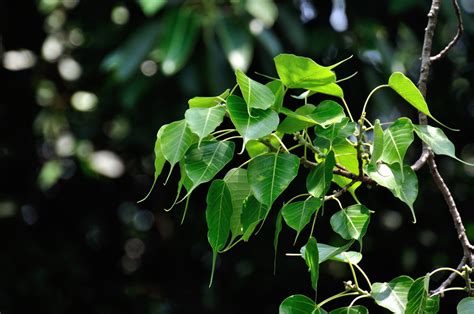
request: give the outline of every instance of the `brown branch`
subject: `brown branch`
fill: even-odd
[[[429,61],[436,61],[444,57],[449,50],[456,44],[462,35],[464,30],[463,25],[460,8],[457,0],[452,0],[452,4],[455,11],[456,19],[457,17],[457,32],[456,34],[451,41],[447,44],[445,48],[440,51],[437,55],[431,57]]]

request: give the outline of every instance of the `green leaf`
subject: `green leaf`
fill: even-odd
[[[245,148],[249,156],[252,158],[262,154],[271,152],[272,151],[270,147],[258,140],[250,140],[246,143]],[[273,136],[267,136],[262,139],[263,140],[268,141],[271,145],[277,149],[280,147],[280,142]]]
[[[429,273],[428,275],[416,279],[409,289],[408,293],[406,309],[405,314],[426,314],[437,313],[439,309],[439,296],[429,297],[428,293],[429,287]]]
[[[270,88],[250,78],[241,71],[237,70],[236,75],[237,81],[242,94],[248,107],[248,111],[253,108],[260,109],[268,109],[274,104],[275,100],[275,96]]]
[[[221,106],[217,106],[209,108],[191,108],[185,111],[185,118],[191,131],[199,137],[200,141],[214,131],[223,121],[225,113],[225,108]]]
[[[417,197],[418,193],[418,182],[416,174],[409,165],[404,165],[401,170],[398,164],[388,165],[381,163],[377,164],[369,164],[367,168],[367,173],[369,177],[378,183],[378,184],[387,188],[391,191],[393,195],[408,205],[411,211],[415,224],[416,222],[416,218],[413,206],[413,204]]]
[[[250,193],[250,187],[248,183],[247,176],[247,170],[240,168],[233,168],[225,175],[224,179],[229,189],[232,199],[232,208],[233,208],[231,220],[231,227],[232,237],[231,242],[239,235],[243,233],[241,218],[243,207],[244,201]]]
[[[275,100],[274,104],[272,105],[272,109],[276,111],[277,112],[279,112],[282,106],[285,94],[285,90],[284,86],[280,80],[274,80],[272,81],[267,83],[266,85],[272,92],[274,94]]]
[[[230,192],[225,181],[221,180],[214,180],[209,188],[206,200],[207,201],[206,218],[208,229],[208,241],[210,244],[213,252],[212,273],[209,286],[211,286],[216,263],[216,259],[218,251],[224,248],[226,242],[229,235],[230,227],[230,221],[232,213],[232,201]]]
[[[419,90],[412,81],[408,78],[401,72],[394,72],[389,79],[388,85],[403,98],[410,104],[418,110],[425,114],[441,125],[449,129],[451,129],[442,123],[432,116],[427,105],[423,96]]]
[[[349,141],[344,139],[345,140],[341,140],[333,142],[332,148],[335,154],[335,159],[337,163],[341,165],[346,169],[353,173],[358,173],[358,169],[357,150]],[[341,187],[343,187],[353,180],[337,175],[333,175],[333,181]],[[353,196],[357,202],[355,191],[360,185],[359,181],[351,186],[348,190]]]
[[[233,157],[235,144],[232,142],[208,141],[203,141],[199,147],[196,143],[186,152],[185,159],[185,170],[188,177],[189,177],[193,184],[190,191],[188,191],[188,195],[199,185],[213,179],[214,177]]]
[[[374,128],[374,133],[373,148],[371,157],[370,164],[374,165],[381,158],[384,148],[384,133],[380,123],[380,120],[376,119],[375,121]]]
[[[358,264],[362,259],[362,254],[358,252],[352,251],[346,251],[348,252],[343,252],[332,257],[331,260],[339,262],[355,264]]]
[[[250,140],[255,139],[259,139],[272,133],[278,126],[279,122],[279,118],[277,113],[270,109],[265,110],[255,109],[252,112],[252,116],[249,116],[246,105],[243,99],[237,96],[229,96],[227,100],[227,107],[229,111],[230,117],[238,132],[243,137],[244,145]]]
[[[246,0],[245,3],[245,9],[253,16],[258,19],[262,21],[267,28],[271,27],[275,21],[278,15],[278,8],[273,0]]]
[[[299,158],[292,154],[275,153],[257,156],[249,163],[248,170],[248,179],[253,193],[257,200],[266,206],[270,207],[278,196],[285,190],[298,173],[299,163]]]
[[[367,314],[369,313],[367,308],[363,306],[357,305],[359,306],[345,307],[341,308],[330,311],[329,314]]]
[[[164,127],[164,126],[158,130],[157,134],[157,138],[155,142],[154,151],[155,158],[154,163],[154,180],[152,185],[149,191],[145,197],[138,201],[138,203],[145,201],[151,193],[155,185],[158,178],[161,173],[164,166],[166,162],[166,159],[163,153],[161,146],[161,139]]]
[[[274,275],[276,272],[276,261],[278,249],[278,245],[279,235],[282,229],[282,216],[281,211],[279,211],[277,216],[275,224],[275,229],[273,245],[274,247]]]
[[[307,244],[305,246],[304,252],[301,253],[304,258],[306,263],[309,268],[312,288],[317,291],[317,285],[319,277],[319,255],[317,242],[314,237],[310,237]]]
[[[327,139],[330,143],[330,150],[334,141],[344,139],[355,133],[356,127],[356,122],[349,122],[349,118],[345,117],[339,122],[330,124],[330,125],[325,127],[318,125],[315,126],[315,134],[320,137]]]
[[[300,88],[309,89],[336,82],[336,76],[331,70],[326,67],[320,65],[310,59],[305,57],[301,57],[291,54],[280,54],[274,58],[275,63],[278,74],[283,84],[289,88]]]
[[[240,70],[245,72],[248,68],[252,59],[253,51],[253,43],[252,38],[246,26],[242,24],[241,25],[237,19],[226,17],[222,17],[217,20],[216,31],[226,56],[233,70]]]
[[[159,48],[162,63],[161,64],[161,69],[165,75],[172,75],[179,71],[183,67],[190,55],[194,47],[199,32],[199,18],[196,13],[189,9],[185,8],[171,11],[169,15],[165,17],[164,34],[160,41]],[[176,40],[177,37],[181,40]]]
[[[308,191],[313,197],[320,198],[326,194],[330,187],[333,176],[333,169],[336,163],[333,150],[331,151],[322,162],[321,162],[315,167],[311,171],[307,177],[306,182],[306,186]]]
[[[155,14],[165,5],[167,1],[165,0],[138,0],[138,2],[141,8],[145,15],[149,17],[154,15]]]
[[[371,295],[377,304],[385,308],[386,308],[394,313],[401,314],[405,313],[406,306],[407,302],[408,293],[410,288],[414,281],[413,279],[407,276],[401,276],[394,279],[387,283],[386,282],[382,283],[373,283],[372,288]]]
[[[457,314],[470,314],[474,308],[474,297],[466,297],[459,302],[457,306]]]
[[[341,98],[345,97],[342,89],[338,84],[334,83],[329,83],[329,84],[318,86],[313,87],[309,89],[301,94],[295,97],[295,98],[299,99],[303,99],[311,96],[317,93],[320,93],[328,95],[337,97]]]
[[[195,97],[189,100],[188,103],[190,108],[208,108],[213,107],[221,103],[228,97],[230,90],[228,89],[221,94],[217,96],[207,97]]]
[[[353,240],[341,247],[337,247],[331,246],[326,244],[318,243],[319,258],[319,263],[322,263],[327,260],[333,260],[341,262],[347,262],[347,258],[342,255],[343,252],[351,254],[348,254],[349,259],[353,264],[357,264],[360,260],[357,261],[358,257],[351,253],[357,253],[352,251],[346,252],[346,250],[350,248],[354,241]]]
[[[334,123],[341,122],[345,115],[344,110],[339,104],[334,101],[330,100],[325,100],[320,103],[311,114],[307,115],[319,124],[324,127],[326,127]]]
[[[196,140],[196,136],[192,132],[188,126],[186,121],[183,119],[164,126],[161,128],[163,129],[161,137],[161,147],[163,154],[166,159],[171,165],[172,167],[182,159],[189,148]]]
[[[474,166],[474,164],[468,163],[456,157],[455,152],[455,148],[454,144],[450,141],[442,130],[438,128],[427,125],[414,125],[414,129],[419,138],[429,146],[435,154],[440,155],[445,155],[450,157],[467,165]]]
[[[408,148],[413,141],[414,138],[413,133],[413,126],[411,121],[407,118],[400,118],[389,127],[385,130],[383,140],[384,144],[382,154],[380,160],[388,164],[392,164],[398,162],[402,167],[404,157]]]
[[[317,212],[321,205],[321,200],[318,198],[311,198],[304,201],[294,202],[286,205],[282,208],[281,212],[286,224],[297,232],[295,239],[295,243],[303,228],[309,223],[313,214]]]
[[[365,234],[370,220],[370,213],[368,209],[364,206],[360,204],[355,204],[341,210],[337,212],[331,217],[330,222],[333,230],[337,233],[343,238],[347,240],[355,239],[360,241]]]
[[[307,116],[314,111],[316,107],[311,104],[305,104],[297,109],[293,112],[285,108],[281,108],[281,112],[288,116],[280,124],[277,129],[279,131],[287,134],[291,134],[300,131],[316,124],[317,122]]]
[[[243,234],[242,237],[244,241],[248,241],[250,237],[259,223],[264,220],[268,213],[269,207],[262,204],[262,203],[258,202],[256,198],[252,194],[245,199],[243,206],[241,218]]]
[[[313,300],[303,295],[293,295],[286,298],[281,304],[279,308],[279,314],[304,314],[308,313],[308,314],[312,313],[316,309],[316,305]]]

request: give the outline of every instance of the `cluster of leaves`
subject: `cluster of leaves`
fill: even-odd
[[[426,125],[417,125],[405,117],[383,124],[376,120],[373,124],[365,117],[367,105],[372,95],[383,88],[392,89],[409,104],[439,123],[430,112],[424,98],[411,80],[401,73],[392,73],[387,84],[376,87],[368,96],[359,119],[354,120],[334,71],[345,60],[330,66],[322,66],[310,59],[289,54],[281,54],[274,58],[278,78],[271,78],[265,85],[236,70],[236,86],[215,97],[196,97],[190,100],[184,119],[162,126],[158,132],[155,147],[155,184],[167,161],[170,165],[169,177],[174,167],[179,166],[181,178],[179,182],[175,204],[187,201],[197,187],[212,180],[207,195],[206,219],[208,227],[208,240],[213,252],[213,275],[217,254],[228,250],[241,241],[248,241],[259,225],[263,224],[276,200],[290,185],[297,176],[305,175],[307,190],[284,203],[277,216],[274,245],[276,250],[283,221],[296,232],[295,242],[303,229],[311,225],[310,239],[301,249],[301,255],[309,268],[312,288],[317,291],[320,264],[328,260],[348,263],[355,282],[346,282],[344,291],[320,302],[301,295],[290,296],[280,305],[280,313],[327,313],[321,307],[336,298],[352,295],[356,297],[348,307],[334,310],[329,313],[367,313],[367,308],[353,304],[361,298],[372,298],[378,305],[397,313],[436,313],[439,308],[439,295],[430,295],[429,288],[430,273],[415,280],[403,275],[385,283],[372,283],[359,265],[363,254],[349,250],[357,240],[361,246],[373,212],[359,202],[355,192],[361,184],[379,185],[391,191],[394,196],[409,206],[415,222],[414,202],[418,193],[417,173],[404,161],[407,150],[414,140],[415,134],[436,153],[456,158],[454,146],[441,129]],[[336,200],[341,208],[331,216],[330,224],[334,232],[348,242],[344,246],[337,247],[317,242],[313,234],[316,218],[326,201]],[[222,178],[215,178],[234,158],[236,138],[243,141],[239,155],[248,154],[248,159],[238,166],[229,170]],[[294,98],[303,103],[299,108],[288,108],[286,95],[289,90],[302,92]],[[352,194],[355,203],[344,208],[337,198],[347,191]],[[328,95],[327,99],[316,105],[308,103],[309,97],[317,93]],[[370,289],[364,291],[358,283],[355,268],[363,275]],[[474,302],[469,298],[460,302],[461,313],[464,304]],[[228,122],[233,128],[217,129]],[[469,277],[470,269],[459,275]],[[333,184],[340,188],[330,193]],[[180,197],[183,187],[186,195]],[[237,96],[237,86],[241,95]]]

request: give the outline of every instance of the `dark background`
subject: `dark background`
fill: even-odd
[[[211,254],[206,235],[205,215],[205,187],[199,188],[193,195],[184,225],[180,226],[182,206],[164,213],[174,197],[177,180],[173,175],[165,188],[161,183],[144,203],[135,203],[149,191],[153,177],[153,149],[156,133],[160,126],[182,118],[189,98],[199,95],[216,95],[233,85],[233,72],[221,48],[222,40],[213,33],[220,26],[210,23],[207,40],[200,30],[192,52],[181,70],[172,75],[164,75],[154,51],[167,29],[163,17],[176,8],[183,9],[181,1],[171,1],[153,16],[146,16],[135,1],[5,1],[0,1],[1,49],[3,64],[0,75],[0,312],[9,313],[276,313],[280,302],[289,295],[299,293],[312,296],[307,268],[301,258],[284,256],[284,252],[298,252],[304,240],[292,247],[294,233],[285,226],[281,234],[276,275],[273,275],[273,238],[276,207],[258,235],[220,256],[213,286],[208,288]],[[348,29],[339,33],[328,21],[332,8],[331,1],[277,1],[278,13],[275,23],[259,34],[250,34],[248,24],[254,17],[242,8],[244,3],[232,5],[226,1],[214,1],[218,18],[235,23],[237,35],[244,31],[253,50],[247,74],[262,81],[254,72],[275,75],[272,58],[276,53],[286,52],[310,57],[327,66],[352,55],[352,59],[337,69],[340,78],[359,72],[354,79],[341,83],[352,111],[356,116],[371,89],[386,82],[392,71],[403,71],[416,82],[418,77],[420,50],[429,7],[426,1],[371,1],[347,3]],[[385,190],[359,188],[359,198],[375,213],[364,243],[364,258],[361,264],[373,282],[384,282],[403,274],[416,278],[440,266],[457,266],[462,254],[449,214],[426,169],[419,171],[420,191],[415,207],[419,223],[412,224],[409,209]],[[449,55],[432,67],[427,98],[432,114],[448,125],[459,128],[461,132],[446,131],[463,160],[474,161],[474,99],[471,85],[474,81],[474,4],[460,0],[466,33]],[[440,169],[454,194],[470,237],[474,237],[474,217],[471,213],[474,169],[446,157],[438,157]],[[392,120],[401,114],[415,118],[417,113],[389,91],[382,91],[370,102],[369,117]],[[347,265],[326,262],[322,267],[318,300],[343,290],[343,281],[351,278]],[[448,1],[443,1],[433,51],[439,51],[451,38],[456,31],[455,17]],[[338,243],[327,222],[337,204],[327,205],[327,212],[318,223],[316,232],[319,242]],[[16,70],[7,58],[8,52],[28,49],[36,59],[31,67]],[[89,110],[73,105],[70,98],[79,90],[97,96],[97,104]],[[60,72],[61,62],[72,59],[82,68],[81,76],[71,78]],[[105,173],[94,164],[99,156],[105,156],[107,162],[123,167],[123,173]],[[441,313],[451,313],[463,293],[453,292],[443,299]],[[59,42],[64,50],[53,60],[44,53],[47,39]],[[105,60],[117,51],[124,56],[115,69],[107,68]],[[139,70],[144,60],[157,66],[157,72],[149,77]],[[184,5],[195,8],[204,16],[209,13],[201,1],[186,1]],[[420,150],[418,141],[407,155],[408,162],[415,160]],[[305,185],[301,178],[286,195],[296,195]],[[156,38],[147,49],[138,47],[151,36],[158,28]],[[316,17],[307,21],[310,7],[317,11]],[[432,282],[436,286],[444,277],[435,277]],[[145,23],[157,24],[143,32]],[[329,303],[329,308],[349,303]],[[350,205],[350,199],[343,198],[344,204]],[[281,206],[283,198],[273,206]]]

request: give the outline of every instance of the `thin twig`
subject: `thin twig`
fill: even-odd
[[[451,285],[452,281],[453,282],[457,275],[457,273],[453,272],[448,276],[448,278],[441,283],[439,287],[431,291],[430,294],[431,296],[437,294],[442,293],[447,287]],[[466,258],[464,255],[463,257],[456,269],[458,270],[458,271],[462,269],[466,262]]]
[[[456,44],[462,35],[464,30],[463,25],[461,14],[461,11],[457,0],[452,0],[452,4],[454,9],[457,20],[457,32],[456,34],[451,41],[447,44],[445,48],[440,51],[437,55],[431,57],[429,61],[436,61],[444,57],[449,50]]]

